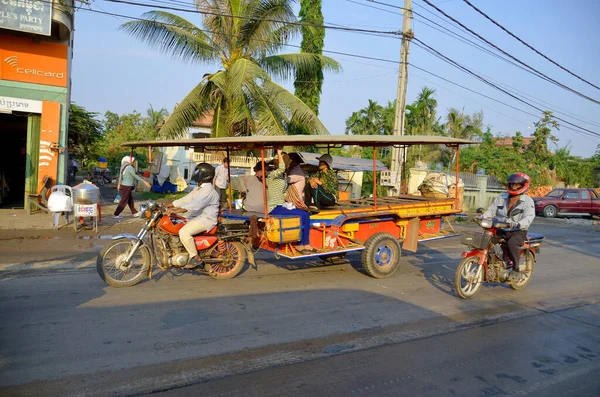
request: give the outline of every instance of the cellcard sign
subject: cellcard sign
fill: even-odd
[[[18,0],[0,0],[0,28],[49,36],[51,33],[52,7],[52,1]]]

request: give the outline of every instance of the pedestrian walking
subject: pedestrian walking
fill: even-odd
[[[133,192],[136,183],[135,180],[143,182],[149,189],[151,184],[139,176],[136,172],[135,167],[137,163],[134,157],[130,156],[125,156],[122,160],[120,173],[117,187],[121,198],[113,216],[114,219],[122,219],[121,213],[127,205],[128,205],[134,217],[139,217],[139,214],[134,205]]]

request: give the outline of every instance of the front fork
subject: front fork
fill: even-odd
[[[484,280],[487,280],[487,271],[488,257],[489,249],[482,250],[480,249],[473,249],[469,251],[464,251],[460,256],[464,258],[471,257],[477,257],[479,266],[477,273],[478,277],[480,271],[484,271]]]
[[[124,268],[119,270],[124,270],[129,267],[129,263],[134,255],[143,243],[143,239],[147,234],[151,227],[157,220],[160,215],[158,211],[152,218],[148,220],[146,224],[138,233],[136,237],[136,240],[131,249],[127,255],[124,259],[120,266]],[[152,266],[152,263],[149,265]]]

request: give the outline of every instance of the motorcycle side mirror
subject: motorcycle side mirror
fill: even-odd
[[[484,211],[484,208],[480,207],[478,209],[477,207],[476,213],[480,214],[484,213],[485,209]]]

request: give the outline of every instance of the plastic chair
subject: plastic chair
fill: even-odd
[[[67,225],[69,221],[69,215],[72,210],[73,206],[73,198],[72,187],[67,185],[54,185],[50,191],[50,195],[55,192],[61,192],[70,197],[70,211],[66,211],[53,212],[54,216],[53,223],[54,229],[58,229],[58,226],[60,222],[60,215],[64,212]]]

